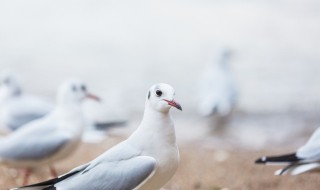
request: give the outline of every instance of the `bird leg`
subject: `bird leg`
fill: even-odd
[[[33,171],[31,169],[27,168],[28,169],[24,169],[23,172],[23,181],[22,186],[24,186],[28,185],[28,181],[31,173]]]
[[[50,172],[53,177],[56,178],[58,177],[57,173],[54,167],[55,166],[49,165]]]

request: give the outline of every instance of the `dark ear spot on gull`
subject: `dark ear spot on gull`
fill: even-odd
[[[87,91],[87,89],[85,85],[81,85],[81,90],[85,92]]]

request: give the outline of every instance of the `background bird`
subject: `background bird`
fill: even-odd
[[[86,123],[86,130],[82,137],[83,142],[90,143],[99,143],[107,137],[107,132],[112,128],[118,127],[122,127],[126,126],[127,120],[128,119],[124,116],[125,115],[116,111],[118,110],[114,107],[112,107],[104,101],[103,97],[99,102],[88,99],[83,102],[82,107],[83,110]]]
[[[152,86],[149,91],[146,98],[144,116],[137,130],[126,140],[110,149],[92,161],[76,168],[58,178],[44,182],[28,186],[14,189],[55,189],[59,190],[64,189],[69,189],[86,190],[90,189],[101,190],[120,190],[129,189],[152,190],[160,189],[174,174],[178,166],[179,160],[179,153],[176,141],[174,125],[169,112],[170,108],[173,107],[182,110],[181,106],[174,99],[175,92],[173,88],[166,84],[161,83]]]
[[[24,92],[20,82],[19,78],[12,70],[6,70],[0,73],[0,127],[3,132],[7,133],[15,130],[22,126],[31,121],[42,117],[48,113],[53,109],[53,105],[43,97],[28,94]]]
[[[234,107],[237,100],[237,91],[234,79],[229,67],[228,63],[231,57],[232,53],[230,49],[226,48],[222,48],[216,53],[214,57],[210,57],[208,65],[205,69],[200,79],[199,90],[199,102],[198,111],[200,115],[205,116],[216,115],[225,116],[229,114]]]
[[[27,123],[36,119],[39,119],[54,109],[54,104],[43,97],[24,93],[23,86],[20,81],[20,76],[12,70],[6,69],[0,75],[0,128],[3,133],[9,133],[22,127]],[[86,142],[99,142],[105,138],[105,131],[111,128],[125,125],[126,119],[116,114],[114,110],[103,103],[103,101],[96,102],[89,99],[83,102],[82,106],[84,117],[86,121],[86,130],[83,140]]]
[[[277,156],[267,156],[260,158],[255,161],[255,163],[259,164],[276,165],[286,165],[286,167],[275,172],[275,175],[282,175],[287,174],[296,175],[320,168],[320,128],[318,128],[313,134],[305,145],[298,149],[296,152],[288,154]]]
[[[61,85],[58,91],[57,98],[57,106],[49,114],[44,117],[29,123],[27,125],[3,138],[0,141],[0,163],[12,167],[24,169],[24,175],[23,184],[27,185],[29,176],[33,169],[46,165],[49,165],[52,176],[56,176],[56,172],[53,166],[55,162],[69,156],[79,144],[85,124],[84,118],[81,108],[81,103],[84,98],[92,98],[98,100],[98,98],[88,92],[84,83],[78,79],[70,79]]]

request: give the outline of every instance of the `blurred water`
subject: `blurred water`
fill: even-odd
[[[192,93],[208,52],[222,44],[234,48],[236,55],[232,64],[241,92],[239,108],[243,110],[256,111],[296,109],[317,109],[320,103],[318,81],[320,81],[320,21],[320,3],[314,0],[276,1],[191,1],[130,1],[126,0],[116,1],[43,1],[37,0],[27,1],[16,0],[0,2],[0,68],[12,67],[19,71],[23,76],[28,89],[53,96],[56,87],[61,81],[70,76],[80,76],[89,82],[93,88],[103,94],[114,102],[119,103],[133,110],[141,111],[146,89],[155,82],[162,81],[170,83],[176,88],[178,97],[186,109],[191,111],[196,103]]]
[[[195,116],[195,107],[197,103],[195,93],[199,76],[204,68],[208,53],[226,45],[234,50],[235,56],[231,63],[240,91],[238,110],[249,113],[287,113],[307,111],[318,113],[320,104],[320,90],[319,86],[320,76],[320,11],[320,2],[313,0],[284,0],[274,1],[266,0],[230,1],[187,0],[165,0],[161,1],[149,0],[134,1],[124,0],[117,1],[83,0],[74,1],[6,0],[0,2],[0,69],[9,67],[18,71],[24,79],[25,88],[29,91],[46,95],[54,98],[56,88],[62,81],[71,76],[78,76],[88,81],[90,90],[101,95],[112,108],[120,108],[129,113],[142,113],[147,88],[156,82],[168,82],[176,88],[177,98],[184,107],[183,116]]]

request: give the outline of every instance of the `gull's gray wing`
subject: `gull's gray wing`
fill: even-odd
[[[56,189],[73,190],[75,189],[80,190],[96,189],[94,190],[131,190],[137,188],[153,175],[156,168],[156,161],[154,158],[147,156],[140,156],[141,152],[133,147],[123,142],[112,148],[89,163],[78,167],[63,175],[58,178],[32,185],[20,188],[15,188],[22,190],[32,188],[45,188],[50,189],[56,187]]]
[[[101,190],[109,189],[107,190],[131,190],[137,187],[149,178],[153,174],[156,167],[156,161],[154,158],[145,156],[136,156],[126,160],[115,161],[109,162],[101,162],[90,169],[83,172],[77,174],[69,178],[54,185],[57,189],[62,188],[68,190],[76,189],[79,190],[86,190],[90,189]]]
[[[311,160],[315,161],[320,160],[320,128],[318,128],[313,134],[305,145],[298,149],[297,154],[298,157],[301,158],[309,160]]]
[[[16,130],[25,124],[36,119],[38,119],[44,116],[44,114],[30,113],[19,113],[15,115],[14,116],[13,114],[9,121],[8,119],[7,125],[8,128],[12,131]]]
[[[27,95],[23,95],[16,98],[14,98],[5,103],[2,107],[3,111],[7,115],[6,122],[7,127],[11,130],[15,130],[27,123],[34,120],[42,117],[49,113],[53,108],[52,104],[39,97]]]
[[[16,131],[8,136],[2,139],[0,150],[0,159],[4,160],[8,159],[12,160],[16,160],[41,159],[51,155],[57,151],[66,144],[69,140],[69,136],[60,131],[56,130],[56,123],[49,119],[47,119],[32,122],[25,127],[21,129]]]
[[[48,134],[49,135],[40,136],[28,137],[24,139],[17,139],[17,141],[13,140],[8,141],[4,142],[0,148],[0,158],[4,160],[26,160],[41,159],[50,156],[59,150],[69,141],[68,137],[64,135]]]

